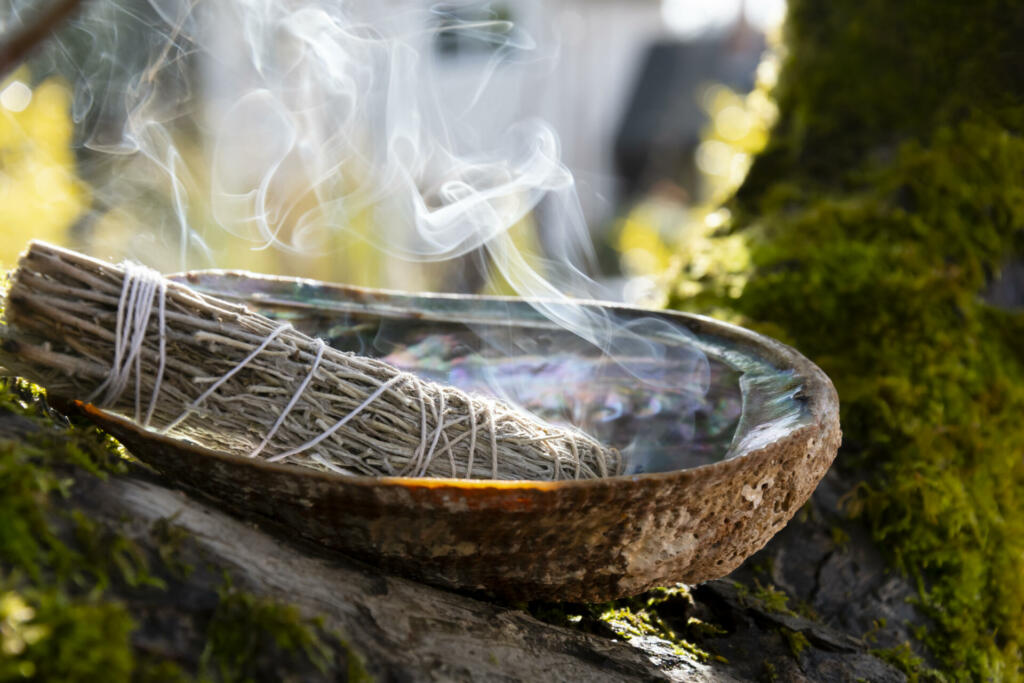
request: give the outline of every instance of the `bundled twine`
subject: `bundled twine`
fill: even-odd
[[[340,351],[241,306],[196,292],[140,265],[128,264],[119,267],[36,241],[21,259],[6,294],[1,359],[7,370],[42,384],[54,395],[84,400],[131,417],[142,426],[234,454],[346,474],[550,480],[620,475],[624,463],[618,451],[575,429],[547,424],[498,401],[420,378],[376,359]]]

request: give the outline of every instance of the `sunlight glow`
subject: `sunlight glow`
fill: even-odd
[[[15,80],[0,93],[0,104],[6,109],[15,113],[24,111],[30,104],[32,97],[32,91],[26,84],[19,80]]]
[[[767,31],[777,26],[784,17],[786,5],[785,0],[662,0],[662,16],[667,26],[675,33],[684,38],[691,38],[707,32],[722,29],[736,20],[742,11],[747,21],[755,28],[761,31]]]

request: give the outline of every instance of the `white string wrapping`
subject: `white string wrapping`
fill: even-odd
[[[86,400],[93,401],[103,393],[100,407],[109,407],[118,400],[129,382],[133,366],[136,378],[134,415],[136,422],[141,421],[141,363],[140,352],[144,341],[152,310],[154,294],[158,300],[160,361],[154,387],[146,413],[144,427],[148,425],[157,402],[166,362],[165,309],[166,282],[159,272],[131,262],[124,262],[125,274],[116,319],[114,358],[108,377]]]

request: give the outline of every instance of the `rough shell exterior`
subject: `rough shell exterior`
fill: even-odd
[[[834,459],[841,439],[836,391],[822,371],[791,348],[743,329],[695,316],[687,323],[752,348],[779,368],[793,370],[803,381],[803,397],[811,418],[757,449],[723,461],[683,471],[568,482],[505,482],[428,479],[347,477],[234,457],[141,430],[129,422],[88,405],[81,407],[94,421],[122,441],[133,454],[168,477],[242,513],[272,520],[282,528],[390,571],[445,587],[483,592],[511,599],[601,601],[638,593],[651,587],[675,582],[696,583],[726,575],[778,533],[806,501]]]

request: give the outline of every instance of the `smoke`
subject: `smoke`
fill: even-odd
[[[420,10],[417,3],[325,0],[95,0],[33,63],[35,73],[60,72],[72,83],[80,169],[93,188],[93,211],[76,227],[82,243],[105,256],[130,256],[167,270],[233,265],[396,288],[479,288],[482,281],[534,300],[545,316],[616,359],[661,358],[687,366],[692,386],[673,388],[687,395],[692,410],[707,389],[707,361],[687,341],[687,333],[663,323],[623,324],[614,314],[576,305],[575,298],[605,299],[603,289],[590,277],[596,261],[569,170],[561,163],[557,134],[540,120],[508,121],[508,112],[492,111],[494,93],[511,86],[503,77],[513,68],[548,68],[558,48],[544,50],[509,17],[504,5],[462,3]],[[664,374],[623,359],[624,366],[639,381],[660,387]],[[27,0],[9,7],[3,21],[16,22]],[[542,3],[517,2],[507,6],[542,12]],[[456,89],[448,76],[454,69],[463,75]],[[475,268],[481,273],[477,279],[458,276]]]

